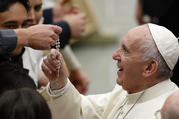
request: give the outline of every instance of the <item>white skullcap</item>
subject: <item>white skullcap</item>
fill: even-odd
[[[166,28],[162,26],[157,25],[149,23],[148,25],[153,38],[160,53],[171,70],[173,70],[173,69],[176,64],[178,60],[179,54],[179,47],[178,40],[173,33]]]

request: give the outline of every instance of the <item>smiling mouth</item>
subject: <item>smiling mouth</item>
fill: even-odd
[[[118,71],[123,71],[123,68],[122,67],[118,67]]]

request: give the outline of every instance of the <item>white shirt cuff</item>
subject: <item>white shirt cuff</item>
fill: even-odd
[[[50,83],[47,84],[47,89],[46,87],[48,95],[52,97],[58,97],[64,94],[66,88],[67,89],[69,87],[69,83],[70,83],[69,79],[67,79],[67,83],[64,87],[59,89],[60,90],[52,90],[50,87]]]

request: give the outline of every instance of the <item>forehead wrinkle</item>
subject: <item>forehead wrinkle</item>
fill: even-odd
[[[138,49],[140,45],[141,46],[143,43],[144,42],[147,40],[151,40],[152,38],[152,36],[149,29],[147,25],[144,25],[136,27],[130,31],[130,33],[133,38],[133,41],[135,41],[131,43],[136,44],[137,44],[138,48],[137,46]]]
[[[137,50],[140,50],[140,46],[142,46],[142,45],[145,40],[149,40],[152,39],[152,36],[150,32],[149,28],[147,24],[139,26],[138,26],[128,31],[124,37],[122,41],[122,44],[126,44],[124,45],[128,48],[132,48],[133,51],[133,49]]]

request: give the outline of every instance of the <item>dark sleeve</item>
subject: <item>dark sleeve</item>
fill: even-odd
[[[58,23],[53,24],[56,25],[57,25],[61,27],[62,28],[62,32],[59,36],[60,40],[60,47],[63,49],[68,43],[69,45],[70,36],[71,38],[71,33],[69,25],[66,23],[68,22],[62,21]]]
[[[4,55],[9,53],[13,51],[16,47],[17,41],[17,37],[16,33],[12,30],[0,30],[0,55]]]
[[[156,17],[158,18],[166,14],[168,10],[172,5],[174,2],[174,0],[143,0],[142,4],[144,13],[147,14],[152,17]]]
[[[52,16],[53,18],[52,8],[47,9],[43,10],[44,24],[52,24],[60,26],[62,29],[62,33],[59,35],[60,39],[60,47],[63,49],[68,43],[69,45],[70,36],[71,38],[71,33],[70,28],[67,22],[63,21],[61,21],[57,23],[53,23]]]
[[[53,18],[52,8],[47,9],[43,10],[44,24],[52,24],[53,22],[52,18]]]

